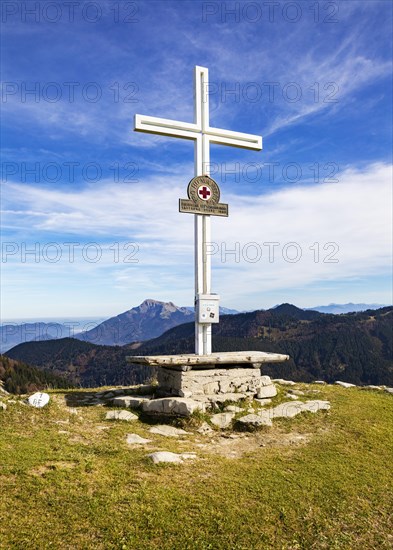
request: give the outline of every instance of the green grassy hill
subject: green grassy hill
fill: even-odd
[[[1,484],[0,515],[0,548],[4,550],[24,548],[35,549],[155,550],[301,549],[390,550],[393,544],[393,472],[390,466],[393,454],[393,396],[383,391],[299,384],[298,388],[331,402],[331,410],[302,414],[291,420],[275,420],[273,427],[252,433],[220,433],[204,436],[197,432],[198,418],[189,419],[183,426],[190,433],[178,439],[149,434],[149,425],[139,420],[130,423],[105,420],[106,409],[101,406],[66,406],[75,390],[50,392],[52,401],[45,409],[34,409],[2,397],[8,408],[0,411],[0,476]],[[198,459],[178,465],[153,465],[146,456],[154,450],[197,453]],[[153,440],[147,446],[128,447],[125,436],[132,432]],[[276,400],[282,399],[282,388]]]

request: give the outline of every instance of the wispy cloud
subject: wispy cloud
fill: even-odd
[[[212,256],[216,285],[223,295],[235,302],[246,301],[262,292],[293,287],[302,287],[323,281],[336,281],[388,272],[391,264],[391,183],[392,169],[390,165],[374,164],[361,171],[351,167],[342,174],[338,183],[282,189],[263,196],[228,196],[231,214],[229,219],[213,219]],[[152,286],[170,294],[176,287],[184,290],[184,273],[192,270],[193,218],[177,213],[177,199],[185,194],[180,186],[167,184],[168,179],[155,177],[143,185],[135,185],[131,189],[108,184],[69,193],[9,183],[7,193],[10,202],[6,216],[20,225],[24,223],[30,241],[50,242],[57,235],[81,242],[81,236],[85,234],[85,243],[92,240],[107,250],[98,265],[84,261],[80,253],[75,265],[69,268],[92,272],[105,268],[106,274],[118,288],[133,288],[137,279],[140,292],[150,293]],[[112,241],[131,241],[138,244],[138,267],[115,264],[108,243]],[[17,210],[11,207],[17,202]]]

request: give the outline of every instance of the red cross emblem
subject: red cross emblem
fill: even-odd
[[[211,192],[210,188],[204,185],[198,188],[198,195],[201,199],[206,201],[209,200],[210,194],[211,196]]]

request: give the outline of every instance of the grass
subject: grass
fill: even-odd
[[[176,439],[149,434],[148,426],[139,421],[133,423],[105,421],[106,409],[99,406],[79,407],[76,414],[71,414],[65,404],[64,392],[53,392],[50,404],[44,409],[33,409],[19,403],[9,404],[6,411],[0,411],[0,492],[0,549],[112,549],[133,550],[138,548],[170,550],[287,549],[391,549],[393,545],[393,476],[391,466],[393,451],[392,421],[393,397],[382,392],[298,384],[297,389],[318,389],[322,393],[305,398],[329,399],[332,406],[330,412],[306,413],[289,420],[277,420],[269,430],[249,435],[239,443],[248,445],[241,459],[228,459],[214,452],[215,440],[219,445],[220,435],[201,436],[195,432],[195,419],[188,424],[191,435]],[[179,465],[153,465],[145,455],[155,450],[184,451],[196,452],[199,459]],[[153,440],[146,448],[127,447],[126,434],[132,432]],[[293,433],[307,436],[301,444],[281,445],[280,441]],[[207,441],[211,446],[200,447]]]

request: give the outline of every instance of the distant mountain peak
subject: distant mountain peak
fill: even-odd
[[[193,313],[186,308],[176,306],[173,302],[165,302],[147,298],[140,305],[107,320],[91,330],[77,335],[76,338],[97,344],[110,345],[124,345],[133,342],[147,340],[158,337],[167,330],[181,324],[189,322],[193,320]]]
[[[270,310],[275,314],[284,315],[295,318],[299,320],[310,320],[317,317],[319,313],[311,310],[307,311],[296,306],[292,304],[286,303],[278,305]]]
[[[305,311],[292,304],[288,303],[284,303],[275,306],[271,309],[276,312],[283,313],[287,313],[303,311]]]

